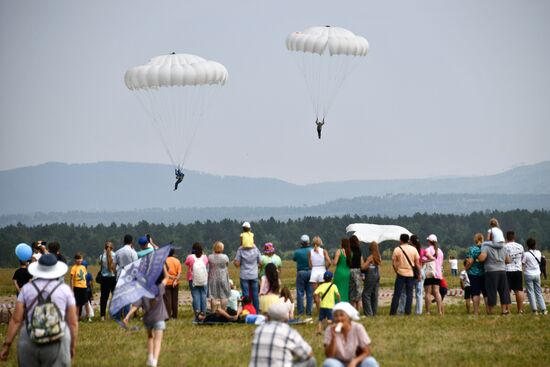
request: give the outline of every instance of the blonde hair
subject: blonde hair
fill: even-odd
[[[474,243],[477,244],[482,243],[484,241],[484,237],[482,233],[476,233],[474,236]]]
[[[499,227],[499,223],[497,219],[495,218],[491,218],[489,222],[489,225],[492,227]]]
[[[312,243],[313,247],[318,247],[323,246],[323,242],[320,236],[314,236],[312,240]]]
[[[216,253],[222,253],[224,249],[224,244],[220,241],[215,241],[213,245],[213,251]]]
[[[107,255],[107,267],[110,272],[114,273],[116,269],[114,264],[113,261],[112,255],[113,245],[111,241],[106,241],[104,247],[105,251]]]
[[[373,257],[373,261],[375,265],[381,265],[381,258],[378,245],[376,242],[371,242],[371,243],[369,246],[370,253],[371,253]]]

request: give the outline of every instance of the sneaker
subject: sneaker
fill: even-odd
[[[92,322],[92,318],[90,316],[87,321],[90,322]]]
[[[546,309],[539,312],[541,313],[539,314],[543,315],[547,315],[548,313],[548,311]]]
[[[155,359],[150,355],[147,360],[147,361],[146,365],[150,367],[155,367],[157,365]]]

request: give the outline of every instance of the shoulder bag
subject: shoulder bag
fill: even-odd
[[[405,256],[408,263],[411,267],[413,271],[413,276],[414,278],[418,278],[420,274],[420,272],[418,268],[412,264],[406,253],[400,245],[399,247]]]

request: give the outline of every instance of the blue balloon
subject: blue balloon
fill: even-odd
[[[32,256],[32,249],[28,244],[24,243],[21,243],[16,246],[15,251],[16,256],[17,256],[20,261],[28,261]]]

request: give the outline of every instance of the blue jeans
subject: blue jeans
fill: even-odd
[[[542,292],[540,275],[530,275],[524,274],[525,282],[527,293],[528,298],[531,308],[532,312],[538,311],[542,311],[546,310],[546,307]]]
[[[335,358],[327,358],[323,363],[322,367],[346,367],[346,364]],[[379,365],[375,358],[371,356],[366,357],[368,358],[363,359],[363,361],[357,366],[361,367],[379,367]]]
[[[405,293],[406,297],[404,313],[407,315],[411,315],[412,301],[414,283],[415,279],[412,277],[404,277],[398,274],[397,273],[394,288],[394,292],[391,303],[390,310],[390,315],[396,315],[402,291],[405,289]]]
[[[207,291],[207,286],[198,286],[196,287],[192,285],[192,281],[189,281],[190,291],[191,289],[193,311],[196,313],[201,312],[206,315],[207,295],[206,297]]]
[[[422,314],[423,300],[423,287],[425,276],[424,270],[421,270],[422,277],[420,281],[415,279],[414,284],[414,290],[416,306],[415,307],[415,313],[418,315]],[[406,292],[402,292],[400,297],[399,302],[397,313],[401,315],[404,314],[406,299]]]
[[[248,296],[251,298],[253,305],[257,312],[259,312],[259,288],[258,279],[244,279],[240,278],[240,283],[243,296]]]
[[[307,316],[311,316],[312,312],[313,297],[313,293],[311,283],[309,282],[311,274],[311,270],[301,270],[297,271],[296,280],[297,304],[297,309],[298,315],[304,315],[304,303],[303,305],[304,291],[306,296],[306,312]]]

